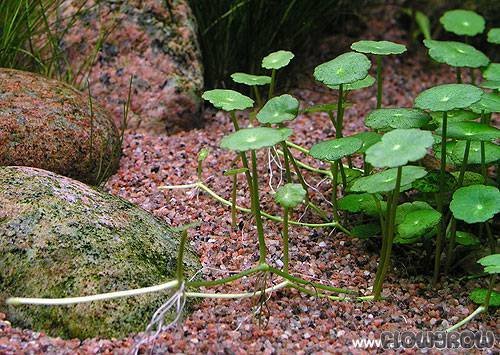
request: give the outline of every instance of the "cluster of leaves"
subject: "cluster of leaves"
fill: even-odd
[[[306,108],[304,112],[327,112],[336,131],[334,139],[316,143],[308,150],[286,141],[293,132],[284,124],[296,118],[299,111],[299,101],[290,95],[273,96],[277,70],[287,65],[294,55],[287,51],[274,52],[262,60],[262,67],[271,71],[271,76],[256,76],[244,73],[232,74],[233,81],[253,87],[258,108],[249,116],[256,118],[261,127],[240,129],[234,111],[253,108],[254,102],[251,98],[231,90],[214,90],[206,92],[203,97],[219,108],[230,112],[236,131],[223,139],[221,147],[239,152],[251,151],[255,159],[255,150],[279,145],[282,149],[287,182],[277,194],[278,202],[286,208],[294,208],[298,203],[286,205],[282,196],[301,196],[308,203],[309,190],[300,173],[300,167],[307,169],[307,165],[295,159],[289,148],[296,148],[330,165],[330,170],[325,173],[332,181],[333,220],[340,226],[340,213],[360,213],[365,215],[364,223],[353,227],[350,233],[353,237],[382,239],[381,255],[373,290],[375,299],[380,299],[384,280],[389,268],[393,244],[435,245],[433,285],[437,283],[441,273],[441,255],[446,251],[446,274],[453,263],[458,243],[461,249],[489,245],[492,254],[496,253],[496,239],[491,230],[491,219],[500,211],[500,192],[488,173],[488,167],[500,161],[500,148],[496,143],[500,138],[500,130],[491,125],[492,114],[500,111],[499,78],[500,63],[491,63],[486,55],[469,44],[456,41],[442,41],[426,39],[424,43],[432,60],[457,68],[457,83],[439,85],[423,91],[416,97],[412,108],[382,108],[383,86],[382,67],[384,55],[401,55],[407,50],[404,45],[387,41],[359,41],[351,45],[352,50],[316,67],[314,71],[315,80],[338,92],[338,102]],[[365,125],[373,130],[348,137],[343,136],[343,117],[349,92],[371,86],[377,82],[377,107],[365,117]],[[452,9],[440,19],[445,29],[459,36],[472,36],[482,33],[486,27],[482,17],[470,11]],[[481,71],[483,79],[480,84],[462,82],[461,72],[463,68]],[[439,164],[436,170],[425,168],[422,163],[423,158],[433,159]],[[255,170],[247,177],[251,191],[258,190]],[[498,45],[498,29],[494,28],[488,31],[488,41]],[[353,168],[352,155],[362,155],[363,169]],[[373,56],[377,65],[376,79],[369,75],[371,61],[367,55]],[[260,87],[270,85],[266,103],[262,101]],[[480,235],[473,235],[473,224],[481,224]],[[249,173],[246,159],[242,154],[242,163]],[[253,214],[259,207],[252,201]],[[338,199],[339,186],[343,197]],[[498,265],[489,269],[498,271]]]

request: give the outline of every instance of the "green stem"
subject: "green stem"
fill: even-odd
[[[259,243],[259,263],[262,264],[266,262],[266,249],[264,233],[262,220],[260,208],[259,191],[258,179],[257,166],[257,162],[255,150],[251,150],[252,164],[252,178],[253,178],[251,194],[253,203],[252,202],[253,207],[257,230]]]
[[[480,147],[481,167],[481,172],[486,184],[487,175],[487,171],[485,161],[485,145],[484,141],[481,141],[480,143]],[[481,113],[481,123],[487,123],[487,119],[484,110],[482,110]]]
[[[309,150],[308,150],[305,148],[301,147],[301,146],[289,141],[285,141],[287,145],[288,146],[297,150],[305,154],[309,154]]]
[[[363,153],[363,162],[364,172],[364,176],[368,176],[370,174],[371,170],[372,169],[371,164],[366,161],[366,155],[367,154]]]
[[[458,67],[456,69],[456,77],[457,83],[460,83],[458,84],[462,83],[461,73],[461,69],[462,68]]]
[[[181,283],[184,279],[184,268],[183,259],[186,241],[187,239],[187,230],[183,230],[181,234],[180,244],[179,246],[177,259],[176,268],[176,278],[179,283]]]
[[[337,162],[340,169],[339,168],[341,175],[342,183],[343,187],[343,191],[345,191],[347,187],[347,178],[345,172],[344,167],[341,160],[339,159]]]
[[[243,271],[225,278],[215,280],[207,281],[206,280],[200,281],[190,281],[186,282],[186,287],[191,287],[195,288],[204,287],[209,287],[216,286],[228,283],[250,275],[260,272],[268,270],[268,265],[264,264],[260,264],[259,266]]]
[[[231,225],[233,229],[235,229],[237,224],[236,209],[237,186],[237,175],[236,173],[233,177],[232,191],[231,194]]]
[[[239,154],[241,158],[242,164],[245,169],[245,174],[250,191],[252,188],[252,178],[251,176],[247,158],[245,152],[240,152]],[[237,131],[241,129],[240,128],[234,111],[230,111],[230,117],[236,132]]]
[[[456,186],[457,189],[461,187],[463,183],[464,178],[467,165],[468,161],[469,154],[471,142],[470,140],[466,140],[466,144],[462,163],[460,171],[458,180]]]
[[[444,211],[443,204],[444,206],[445,188],[445,179],[446,157],[447,126],[447,111],[443,112],[442,125],[441,157],[439,180],[439,192],[436,194],[438,211],[441,215],[441,222],[438,231],[436,240],[434,269],[432,282],[432,286],[435,287],[439,279],[440,266],[441,262],[441,256],[446,226],[446,219],[443,213]]]
[[[376,72],[377,82],[377,100],[376,107],[377,109],[381,108],[382,102],[382,93],[383,89],[382,74],[382,58],[380,55],[376,55],[376,60],[377,68]]]
[[[486,311],[486,308],[483,306],[479,306],[475,311],[458,323],[451,327],[445,330],[449,333],[458,329],[462,326],[466,324],[470,321],[476,316],[481,313]]]
[[[284,208],[283,219],[283,243],[284,265],[284,272],[288,273],[289,267],[289,230],[288,226],[289,214],[289,210],[288,208]]]
[[[333,211],[334,219],[337,222],[341,221],[338,212],[337,196],[338,174],[338,161],[336,161],[331,164],[332,178],[332,194],[331,199],[333,207]]]
[[[493,236],[493,232],[492,234],[491,228],[488,222],[485,222],[481,224],[484,225],[485,228],[487,233],[488,241],[489,241],[491,254],[497,253],[496,252],[496,248],[497,242],[495,238]]]
[[[273,69],[272,71],[271,78],[271,82],[269,87],[268,100],[272,98],[274,94],[274,90],[276,83],[276,69]]]
[[[382,242],[379,261],[379,265],[377,269],[374,281],[373,287],[373,291],[378,288],[381,280],[382,270],[382,266],[385,262],[387,249],[387,226],[389,222],[390,216],[389,212],[391,211],[391,200],[392,196],[390,194],[387,199],[385,218],[383,217],[384,215],[380,206],[379,210],[381,213],[380,217],[382,236]]]
[[[336,138],[340,138],[344,135],[342,135],[343,123],[343,116],[344,112],[343,107],[343,84],[340,84],[339,87],[337,111],[337,118],[335,127],[336,131]]]
[[[401,184],[402,166],[400,166],[397,171],[396,184],[393,194],[391,205],[391,209],[388,217],[387,240],[386,251],[382,268],[380,275],[380,280],[375,289],[374,290],[374,299],[379,300],[381,296],[381,292],[383,287],[383,283],[389,267],[391,256],[393,241],[394,237],[395,221],[396,209],[398,204]]]
[[[286,143],[285,142],[281,142],[281,144],[284,154],[283,153],[285,168],[285,172],[286,182],[291,183],[292,181],[291,169],[290,168],[289,154]]]
[[[254,94],[257,102],[258,109],[262,107],[262,99],[258,88],[255,84],[253,87]]]
[[[490,277],[488,291],[486,295],[485,300],[483,306],[484,306],[486,311],[488,310],[489,305],[491,297],[492,292],[494,287],[495,282],[496,274],[491,274]]]
[[[308,187],[303,177],[299,167],[293,155],[288,148],[289,147],[285,144],[284,143],[283,149],[284,155],[288,156],[288,157],[294,168],[296,174],[302,187],[306,192],[305,202],[307,203],[309,202],[309,198]]]
[[[447,253],[446,252],[447,258],[445,266],[445,276],[446,274],[447,276],[451,266],[454,259],[454,251],[456,239],[456,221],[454,217],[452,216],[450,220],[450,237],[448,242]]]
[[[259,296],[263,294],[267,294],[292,285],[290,283],[288,280],[278,284],[274,286],[269,287],[264,290],[254,291],[255,292],[235,293],[218,293],[196,292],[185,292],[186,297],[202,298],[225,299],[235,299],[250,298]]]

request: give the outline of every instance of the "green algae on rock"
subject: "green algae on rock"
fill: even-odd
[[[43,331],[53,336],[86,338],[98,336],[109,337],[123,337],[130,333],[144,330],[154,312],[167,298],[166,293],[154,293],[133,297],[61,307],[33,306],[6,306],[4,300],[12,296],[54,298],[80,296],[144,287],[162,283],[174,278],[179,239],[168,225],[145,211],[122,199],[89,187],[80,182],[39,169],[26,167],[0,167],[0,265],[0,312],[6,313],[14,325]],[[191,275],[202,267],[195,254],[189,247],[184,254],[185,269]]]
[[[31,166],[47,170],[94,185],[104,180],[117,170],[121,153],[120,138],[119,132],[108,112],[93,101],[91,111],[88,96],[61,82],[45,78],[37,74],[9,69],[0,69],[0,165],[8,165]]]

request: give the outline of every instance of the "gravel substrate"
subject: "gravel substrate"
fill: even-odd
[[[351,341],[363,337],[376,338],[383,331],[443,330],[470,314],[475,308],[468,299],[469,291],[484,284],[484,280],[447,280],[436,291],[429,287],[430,275],[416,276],[412,272],[419,260],[414,253],[396,250],[392,269],[387,278],[384,289],[386,300],[378,302],[338,302],[307,296],[294,290],[281,290],[271,294],[260,314],[253,314],[256,300],[204,300],[178,327],[162,332],[157,339],[140,348],[147,353],[284,353],[308,354],[317,352],[360,353]],[[241,226],[237,231],[231,230],[229,210],[203,193],[190,190],[160,190],[159,186],[192,183],[196,179],[197,152],[205,146],[211,149],[204,166],[203,178],[210,187],[225,198],[230,198],[231,179],[223,176],[222,171],[230,167],[236,154],[217,148],[222,135],[233,130],[228,118],[222,113],[207,113],[205,128],[168,136],[155,136],[136,131],[128,131],[125,137],[124,152],[119,172],[112,177],[107,186],[110,192],[135,203],[174,226],[200,220],[201,226],[190,231],[190,240],[205,266],[203,274],[206,279],[227,276],[230,271],[239,271],[252,267],[258,259],[257,239],[250,215],[237,214]],[[374,279],[378,260],[378,248],[376,244],[353,239],[336,230],[299,228],[293,227],[291,231],[291,268],[294,275],[340,287],[347,287],[368,294]],[[384,59],[384,106],[410,107],[417,93],[438,83],[453,82],[455,74],[445,67],[431,65],[423,52]],[[125,339],[108,339],[64,340],[48,337],[41,333],[12,327],[0,313],[0,353],[64,353],[68,354],[107,353],[128,353],[141,338],[138,334]],[[295,133],[292,140],[307,147],[320,140],[333,136],[334,131],[326,114],[302,115],[290,124]],[[346,111],[345,135],[363,130],[362,119],[375,105],[375,87],[352,94],[350,98],[354,105]],[[336,101],[336,95],[308,79],[292,92],[305,106],[315,103]],[[384,38],[402,43],[406,42],[405,33],[397,29],[397,24],[380,17],[373,24],[364,38],[375,39],[375,33],[384,33]],[[280,224],[266,222],[265,227],[270,264],[280,266],[281,250]],[[260,153],[263,209],[278,214],[282,213],[272,202],[268,180],[266,151]],[[489,330],[498,333],[497,313],[492,311],[467,324],[468,330]],[[240,292],[253,289],[256,278],[249,278],[209,291]],[[329,198],[330,186],[315,176],[305,175],[308,182]],[[327,55],[334,40],[326,40],[324,58],[315,58],[307,72],[311,73],[315,65],[335,55]],[[238,204],[248,205],[243,176],[239,181]],[[303,216],[301,208],[294,217],[305,221],[320,222],[318,218],[307,210]],[[318,195],[316,202],[326,209],[329,205]],[[279,178],[275,173],[272,184],[275,188]],[[241,122],[248,123],[242,116]]]

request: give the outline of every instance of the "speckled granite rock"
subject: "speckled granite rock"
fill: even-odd
[[[97,97],[114,115],[117,121],[122,119],[123,106],[126,101],[130,77],[134,75],[130,122],[129,127],[136,128],[139,123],[141,127],[151,132],[164,133],[165,129],[193,127],[200,121],[200,93],[203,87],[203,76],[200,50],[197,42],[195,20],[186,0],[102,0],[97,3],[93,0],[87,2],[83,10],[78,13],[75,25],[64,38],[63,45],[75,70],[92,56],[99,38],[103,36],[102,50],[97,56],[96,61],[91,70],[89,79],[93,96]],[[75,13],[81,4],[82,0],[65,0],[62,8],[63,18]]]
[[[105,179],[117,170],[121,153],[120,135],[109,113],[97,104],[93,103],[93,120],[91,117],[88,96],[65,84],[54,80],[50,80],[33,73],[0,68],[0,165],[16,165],[37,167],[71,177],[90,184],[96,184]]]
[[[166,294],[156,293],[134,297],[62,307],[28,306],[5,306],[4,299],[9,296],[46,297],[64,297],[85,295],[150,286],[168,281],[174,275],[179,239],[165,223],[125,200],[91,188],[80,182],[39,169],[24,167],[0,167],[0,312],[5,312],[13,323],[20,326],[43,331],[54,336],[87,338],[99,335],[109,337],[122,337],[130,333],[143,330],[157,307],[166,300]],[[188,247],[185,253],[185,266],[189,273],[202,268],[193,250]]]

